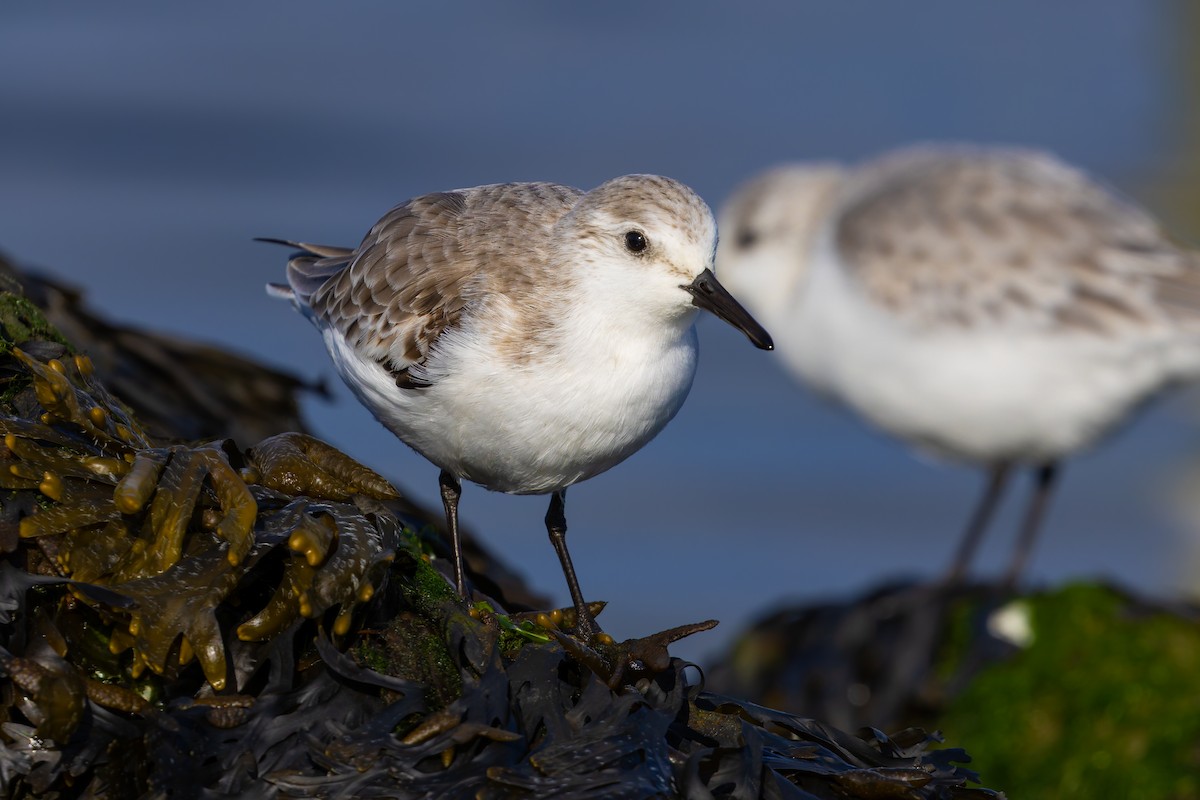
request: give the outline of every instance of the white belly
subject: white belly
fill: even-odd
[[[441,341],[430,369],[440,376],[426,389],[398,390],[391,375],[375,362],[361,360],[331,329],[322,332],[340,374],[363,403],[392,432],[439,467],[492,490],[520,494],[538,494],[556,491],[610,469],[650,441],[679,410],[692,384],[698,355],[695,327],[688,327],[667,344],[634,342],[602,354],[555,355],[549,360],[504,367],[482,339],[466,334]]]
[[[1141,403],[1181,374],[1181,362],[1194,371],[1198,345],[1169,330],[1142,336],[1103,338],[1099,336],[990,328],[920,334],[881,312],[826,272],[817,272],[788,323],[787,342],[779,351],[812,386],[843,401],[880,428],[921,449],[945,457],[979,463],[1006,461],[1033,463],[1054,461],[1097,440],[1128,416]]]

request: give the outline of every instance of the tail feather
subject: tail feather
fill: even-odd
[[[329,279],[347,266],[353,249],[298,242],[289,240],[261,237],[254,240],[291,247],[299,251],[289,261],[287,267],[287,285],[274,283],[267,284],[267,291],[270,296],[291,300],[299,305],[307,305],[310,297]]]
[[[267,283],[265,286],[267,294],[272,297],[288,300],[294,299],[294,292],[289,285],[276,283]]]
[[[329,258],[337,258],[348,257],[354,251],[350,248],[322,245],[268,237],[256,237],[253,241],[283,245],[302,251],[306,254]]]

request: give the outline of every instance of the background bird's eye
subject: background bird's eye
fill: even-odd
[[[645,250],[648,244],[644,235],[640,231],[632,230],[625,233],[625,244],[628,250],[634,253],[639,253]]]
[[[739,249],[745,249],[750,247],[755,244],[758,239],[758,233],[751,229],[744,229],[737,234],[736,243]]]

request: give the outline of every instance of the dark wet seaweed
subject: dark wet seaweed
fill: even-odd
[[[692,667],[668,655],[667,646],[694,625],[629,644],[641,666],[617,672],[562,631],[553,637],[520,635],[499,584],[485,610],[464,606],[442,573],[445,552],[379,477],[313,440],[273,437],[244,453],[230,442],[165,446],[146,433],[91,373],[90,363],[54,345],[0,355],[0,390],[10,389],[0,422],[7,436],[0,457],[0,542],[0,667],[8,678],[0,687],[0,797],[290,798],[729,797],[906,798],[992,796],[965,784],[974,778],[961,751],[929,749],[934,739],[910,731],[891,738],[871,729],[854,736],[818,722],[705,691]],[[290,465],[287,482],[273,480],[272,460]],[[311,473],[295,453],[321,453]]]

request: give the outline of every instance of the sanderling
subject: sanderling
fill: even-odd
[[[825,163],[777,168],[745,184],[721,211],[722,241],[716,262],[725,282],[777,334],[786,363],[815,389],[840,399],[876,425],[924,451],[989,468],[988,485],[965,531],[949,577],[961,578],[1012,469],[1032,466],[1037,479],[1006,579],[1014,581],[1024,566],[1062,459],[1102,437],[1145,400],[1166,386],[1200,375],[1200,259],[1168,237],[1148,214],[1052,156],[1025,150],[956,146],[931,146],[902,151],[854,168]]]
[[[696,312],[705,308],[743,331],[758,348],[772,349],[770,336],[717,281],[712,270],[717,230],[711,210],[691,189],[671,179],[646,174],[616,178],[588,192],[549,183],[510,183],[425,195],[400,204],[378,221],[355,250],[286,242],[304,251],[288,261],[287,285],[269,285],[271,293],[288,298],[321,332],[338,372],[360,400],[393,433],[441,469],[440,487],[453,549],[458,590],[467,594],[456,518],[462,479],[505,493],[552,495],[545,522],[566,578],[584,640],[599,632],[583,600],[565,543],[564,497],[567,487],[612,468],[650,441],[679,410],[692,384],[697,359]]]

